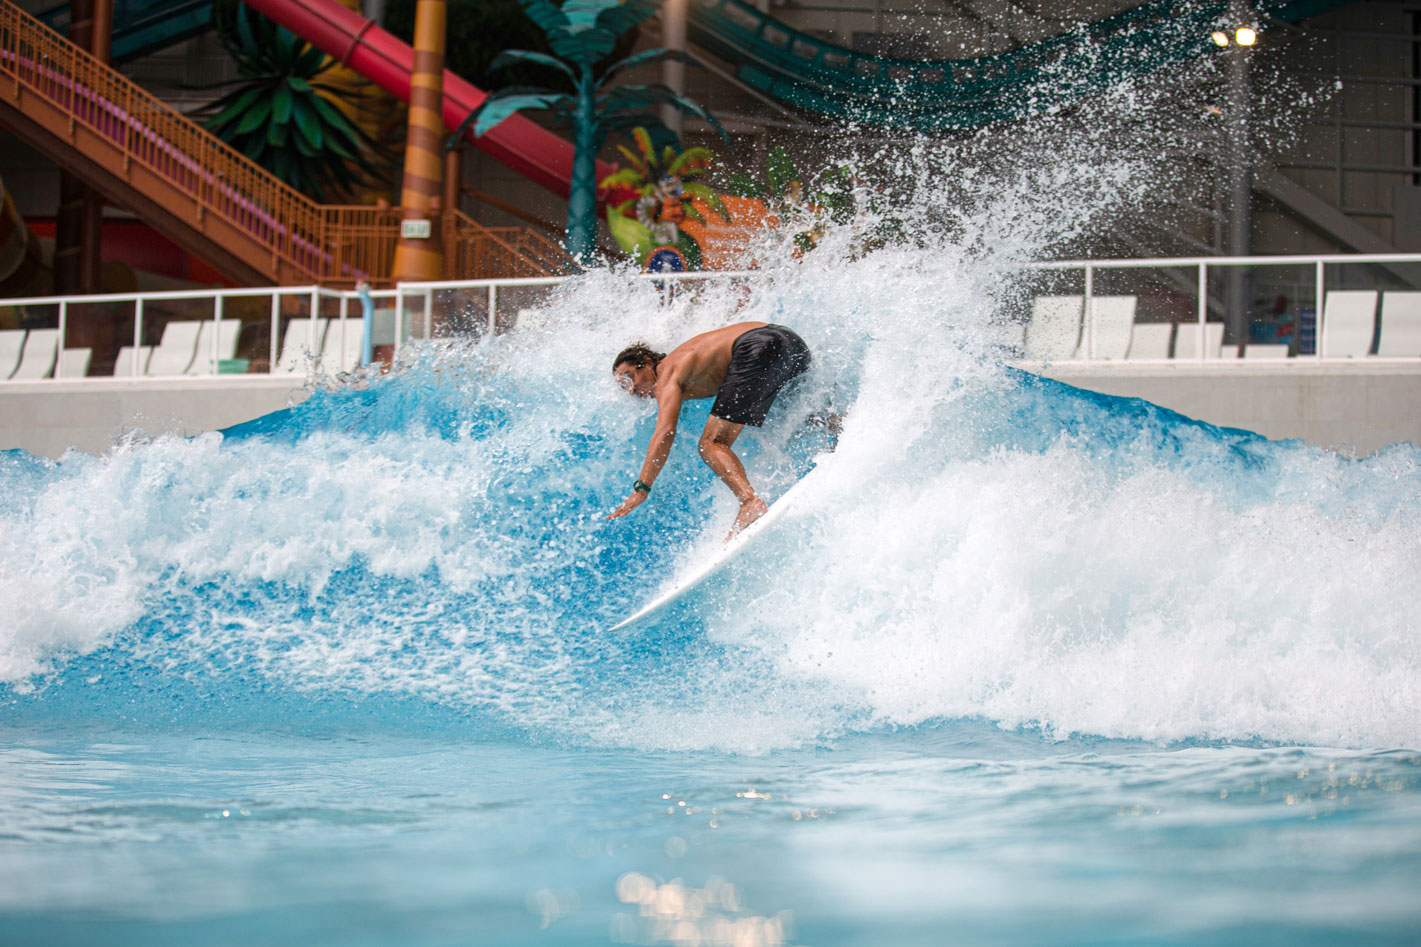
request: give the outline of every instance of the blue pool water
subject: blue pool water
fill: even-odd
[[[0,942],[7,944],[1083,944],[1402,944],[1421,938],[1421,590],[1421,449],[1402,444],[1361,460],[1197,423],[1144,403],[1080,391],[1003,365],[1020,262],[1079,232],[1091,212],[1131,198],[1132,170],[1075,155],[1074,171],[1033,170],[1018,150],[1019,188],[981,176],[962,216],[921,222],[915,246],[869,252],[833,234],[806,260],[769,267],[750,289],[714,286],[663,306],[653,286],[599,270],[542,303],[542,325],[490,339],[425,347],[406,370],[317,391],[301,405],[216,435],[131,440],[100,457],[0,454]],[[772,498],[819,464],[814,495],[654,626],[627,636],[604,633],[723,536],[735,510],[683,435],[650,501],[623,521],[605,522],[636,474],[654,419],[611,381],[611,355],[638,337],[663,347],[733,318],[787,322],[811,344],[816,367],[738,447],[756,484]],[[844,413],[838,446],[806,416]],[[682,432],[696,433],[708,408],[687,407]]]
[[[940,276],[939,305],[873,292],[863,269],[882,260],[846,264],[841,278],[808,271],[767,277],[758,294],[683,300],[663,310],[651,288],[599,273],[550,302],[544,328],[428,351],[406,372],[317,393],[302,405],[218,435],[133,442],[102,456],[47,462],[13,451],[0,459],[3,745],[0,773],[0,925],[6,943],[677,944],[1412,943],[1421,928],[1421,647],[1415,635],[1421,541],[1421,450],[1403,445],[1360,460],[1196,423],[1143,403],[1091,394],[1006,368],[994,355],[1004,332],[957,276]],[[683,436],[651,502],[622,522],[603,521],[634,475],[653,418],[609,380],[607,360],[630,337],[666,343],[720,319],[733,306],[795,324],[817,353],[816,369],[741,446],[752,475],[774,496],[817,463],[828,467],[818,494],[656,626],[625,638],[603,632],[722,534],[734,509]],[[836,452],[807,414],[847,411]],[[688,408],[682,426],[697,429],[705,404]]]

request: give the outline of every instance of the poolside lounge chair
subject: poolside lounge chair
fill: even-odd
[[[1174,329],[1173,323],[1134,323],[1129,349],[1125,358],[1133,360],[1163,360],[1169,358]]]
[[[120,348],[113,370],[113,377],[130,377],[145,374],[153,352],[153,347],[144,345],[136,348],[129,346],[125,346]],[[137,369],[135,373],[135,363]]]
[[[2,330],[0,334],[0,379],[8,379],[14,373],[20,362],[26,336],[28,330]]]
[[[1175,340],[1174,353],[1175,360],[1197,360],[1200,356],[1198,345],[1198,334],[1199,328],[1197,322],[1182,322],[1178,324]],[[1221,352],[1224,324],[1220,322],[1206,322],[1204,326],[1205,334],[1203,358],[1208,359],[1219,359]]]
[[[34,329],[29,331],[24,347],[20,363],[11,377],[15,379],[41,379],[50,377],[53,372],[58,353],[59,341],[59,329]]]
[[[1382,296],[1380,337],[1377,353],[1378,357],[1421,357],[1421,292],[1384,292]]]
[[[306,373],[312,360],[322,352],[331,320],[320,317],[293,319],[288,324],[283,342],[281,353],[275,371],[279,373]]]
[[[328,375],[352,371],[360,366],[363,347],[363,323],[361,319],[347,318],[343,324],[339,321],[333,321],[327,332],[322,352],[322,367]]]
[[[218,320],[206,320],[201,322],[196,344],[195,356],[185,374],[192,375],[206,375],[217,374],[220,361],[232,359],[235,355],[242,324],[238,319]],[[214,362],[213,349],[214,334],[216,338],[216,356]]]
[[[66,379],[87,377],[92,358],[92,348],[82,347],[81,348],[63,349],[59,355],[58,366],[58,377]]]
[[[152,350],[144,374],[152,376],[175,376],[185,374],[193,362],[196,352],[196,343],[201,330],[202,323],[195,321],[174,321],[166,323],[158,348]]]
[[[1251,343],[1244,346],[1243,358],[1250,360],[1266,360],[1285,359],[1289,357],[1290,347],[1287,343]]]
[[[1124,359],[1129,351],[1137,299],[1136,295],[1122,296],[1094,296],[1090,302],[1090,311],[1077,353],[1078,358],[1090,357],[1095,360],[1111,360]]]
[[[1079,343],[1083,296],[1039,296],[1034,299],[1032,317],[1026,328],[1025,337],[1025,358],[1038,360],[1055,360],[1070,359],[1074,357]]]
[[[1378,292],[1374,290],[1327,291],[1321,330],[1321,352],[1324,357],[1365,357],[1370,351],[1374,331]]]

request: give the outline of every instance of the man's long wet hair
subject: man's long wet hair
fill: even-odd
[[[616,356],[613,366],[613,371],[622,364],[629,362],[637,369],[649,364],[655,369],[665,357],[665,353],[657,352],[644,343],[638,342],[624,349]]]

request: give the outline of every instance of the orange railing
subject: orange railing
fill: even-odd
[[[222,219],[262,249],[247,256],[270,256],[266,269],[274,282],[347,283],[364,277],[381,283],[389,273],[399,224],[399,211],[363,206],[322,205],[311,200],[151,94],[5,0],[0,0],[0,71],[28,96],[38,96],[67,115],[71,126],[82,124],[113,150],[103,163],[127,172],[136,164],[191,200],[194,227],[207,215]],[[448,269],[453,277],[535,275],[564,271],[570,261],[547,239],[515,228],[487,228],[456,212],[443,229],[457,236]],[[499,271],[478,270],[485,260]]]

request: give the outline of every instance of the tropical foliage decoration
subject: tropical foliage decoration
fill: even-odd
[[[832,225],[848,224],[862,208],[877,220],[859,242],[861,250],[891,241],[902,227],[874,191],[862,186],[848,166],[839,165],[823,170],[809,179],[779,145],[767,154],[763,178],[740,172],[728,172],[724,188],[727,194],[762,200],[787,223],[798,228],[792,237],[798,253],[807,252],[817,246]]]
[[[215,0],[212,19],[221,43],[237,63],[240,79],[222,85],[235,87],[203,109],[206,128],[296,189],[321,202],[350,197],[359,188],[380,182],[388,175],[388,163],[379,145],[346,116],[340,105],[341,88],[321,80],[336,61],[261,14],[235,0]]]
[[[704,216],[696,205],[697,201],[728,222],[731,218],[721,195],[700,179],[715,167],[715,154],[705,147],[695,147],[680,151],[668,144],[658,150],[650,132],[645,127],[637,126],[631,132],[637,151],[620,144],[618,149],[628,162],[628,166],[602,179],[600,186],[605,189],[619,187],[638,193],[638,197],[607,208],[607,220],[614,239],[640,265],[645,265],[648,255],[658,246],[677,247],[690,270],[701,268],[701,249],[694,238],[678,226],[678,221],[689,219],[705,223]]]
[[[515,64],[540,66],[558,72],[572,90],[515,86],[495,91],[467,117],[455,134],[458,138],[472,122],[476,136],[484,134],[510,116],[524,110],[550,110],[556,121],[574,130],[574,161],[570,185],[566,243],[567,252],[580,261],[589,262],[596,250],[596,154],[609,133],[639,126],[664,128],[651,111],[658,106],[668,106],[706,121],[729,141],[722,127],[708,111],[663,84],[608,87],[608,81],[628,69],[673,60],[698,65],[695,59],[678,50],[654,49],[631,55],[599,70],[598,65],[616,46],[620,37],[650,19],[657,7],[646,0],[568,0],[561,7],[547,0],[521,0],[523,10],[544,32],[554,54],[526,50],[507,50],[494,60],[491,70]]]

